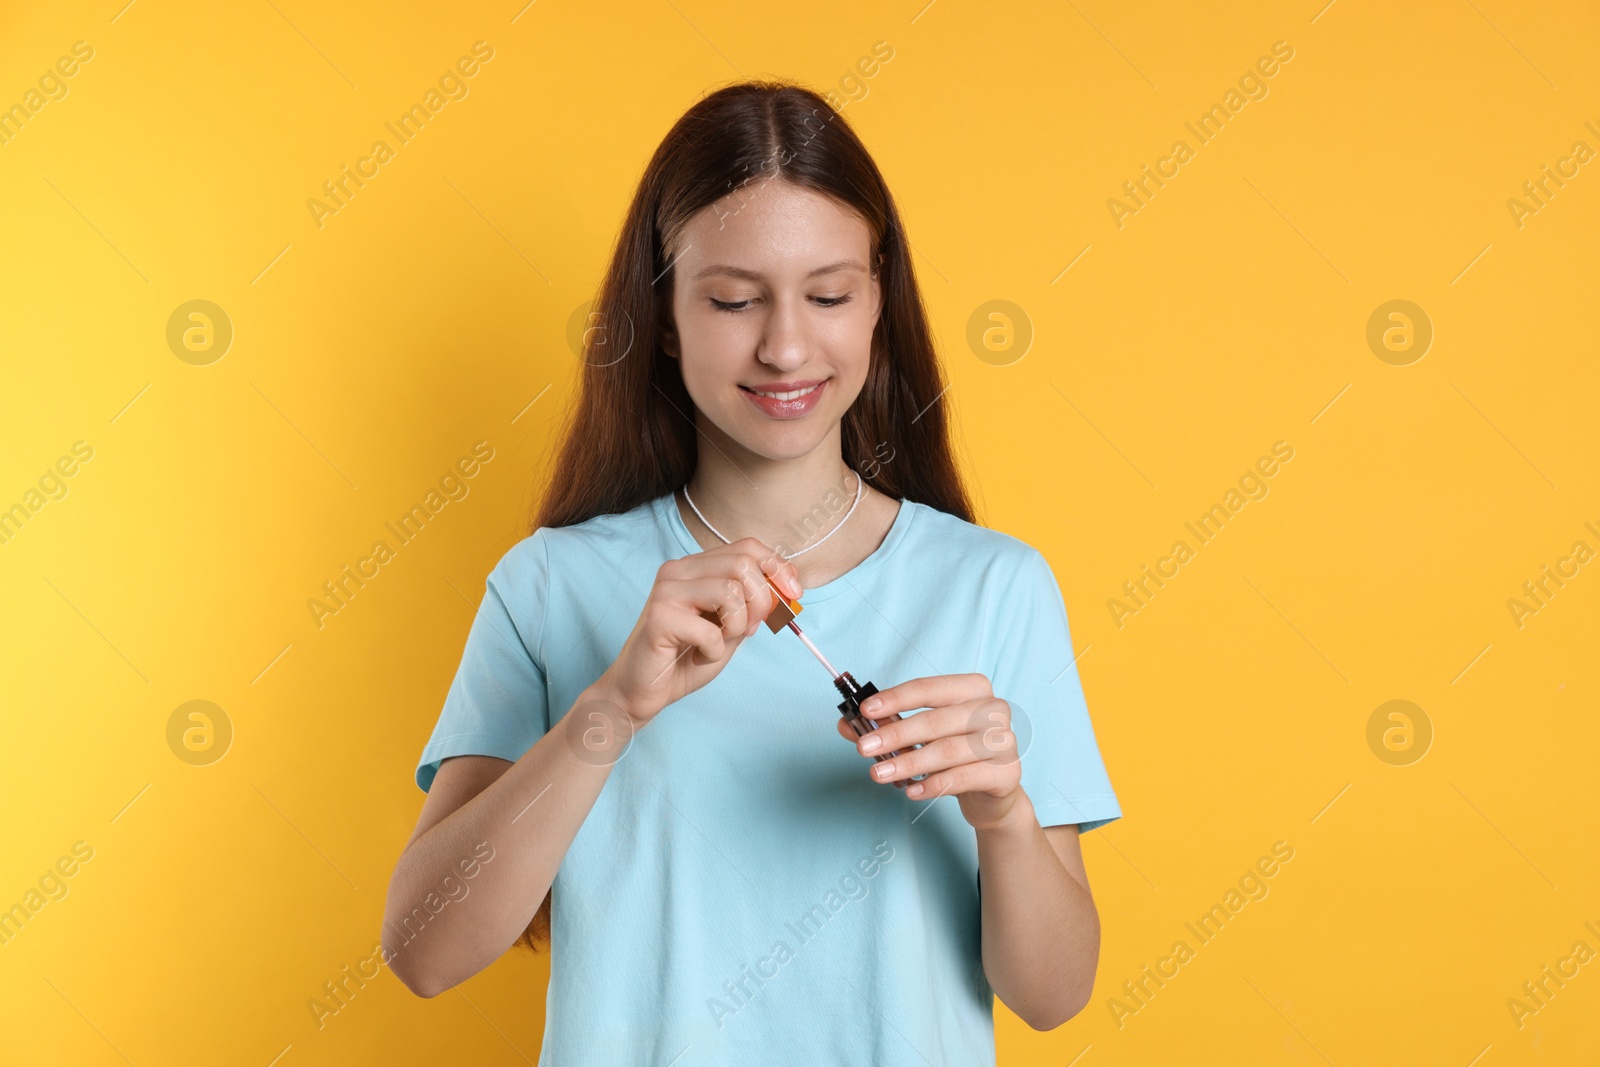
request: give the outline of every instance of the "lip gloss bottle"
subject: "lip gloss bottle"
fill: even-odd
[[[871,731],[879,729],[881,723],[861,713],[860,704],[879,690],[871,681],[859,685],[847,670],[835,676],[833,680],[836,687],[845,698],[839,705],[839,709],[848,726],[860,737]],[[874,761],[879,762],[899,756],[897,751],[873,754]],[[897,788],[904,789],[912,779],[900,779],[893,783]],[[884,717],[883,722],[898,721],[901,717],[898,713]]]
[[[879,729],[882,723],[901,720],[901,716],[897,713],[886,716],[880,722],[862,714],[860,704],[879,690],[872,682],[858,683],[849,672],[838,672],[797,625],[795,618],[803,608],[799,603],[788,598],[767,575],[767,580],[778,596],[778,601],[772,613],[764,621],[773,633],[785,627],[793,631],[829,672],[836,687],[845,699],[838,705],[842,717],[858,738],[870,731]],[[872,757],[875,762],[880,762],[900,755],[895,751],[876,753]],[[920,779],[926,775],[897,780],[892,784],[902,790],[912,781]],[[915,744],[912,749],[920,749],[922,744]]]

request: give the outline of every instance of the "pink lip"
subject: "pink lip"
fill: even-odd
[[[818,387],[806,395],[792,400],[781,400],[756,394],[750,387],[741,386],[740,390],[758,409],[771,418],[786,420],[800,418],[815,408],[825,392],[827,379],[788,383],[763,384],[761,388],[768,391],[789,391],[806,388],[814,384]]]
[[[807,388],[813,385],[819,384],[826,379],[811,379],[785,382],[762,383],[758,386],[746,386],[742,388],[759,388],[766,391],[792,391]]]

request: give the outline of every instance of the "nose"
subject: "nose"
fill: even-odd
[[[790,301],[775,301],[773,313],[767,319],[757,354],[759,360],[781,372],[787,372],[805,365],[810,359],[810,344],[801,310]]]

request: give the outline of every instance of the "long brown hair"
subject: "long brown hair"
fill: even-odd
[[[841,421],[842,459],[874,488],[891,497],[915,501],[973,522],[974,514],[950,447],[943,380],[896,204],[868,151],[845,120],[820,95],[790,82],[759,80],[728,85],[705,96],[680,118],[656,149],[635,192],[581,343],[584,362],[577,399],[570,405],[549,484],[534,509],[530,529],[575,525],[596,516],[624,512],[687,484],[699,456],[694,410],[676,361],[661,347],[661,327],[671,320],[674,254],[683,228],[695,214],[755,180],[782,180],[825,195],[862,216],[871,231],[871,257],[881,274],[883,301],[863,389]],[[548,892],[520,941],[535,951],[550,938],[551,896]],[[886,443],[902,462],[870,462]]]

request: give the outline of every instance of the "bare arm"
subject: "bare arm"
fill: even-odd
[[[416,829],[397,863],[388,892],[382,936],[388,966],[413,993],[430,998],[484,969],[508,949],[530,923],[571,844],[610,775],[610,761],[578,756],[586,740],[592,747],[604,728],[585,714],[584,704],[598,694],[592,686],[566,715],[515,763],[489,756],[463,756],[444,759],[427,796]],[[626,742],[629,727],[614,722],[611,740],[620,747]],[[481,859],[492,848],[469,879],[459,864]],[[430,895],[449,902],[434,913],[424,903]]]
[[[414,830],[390,880],[382,937],[385,962],[412,992],[430,998],[484,969],[508,949],[530,923],[572,843],[633,734],[666,707],[709,682],[777,604],[777,594],[765,575],[773,575],[796,598],[803,592],[795,568],[753,538],[663,563],[636,625],[613,664],[541,738],[514,763],[491,756],[458,756],[442,761]]]
[[[879,692],[862,704],[862,714],[885,723],[861,738],[840,723],[839,732],[866,756],[880,751],[896,753],[893,760],[875,764],[869,774],[880,784],[923,773],[927,777],[906,787],[907,798],[933,801],[948,793],[956,796],[964,818],[976,831],[980,880],[981,960],[988,982],[1000,999],[1035,1030],[1052,1030],[1081,1011],[1091,997],[1099,950],[1101,928],[1084,869],[1076,824],[1040,828],[1032,802],[1021,786],[1021,769],[1009,704],[993,695],[988,678],[980,673],[916,678]],[[893,722],[885,717],[918,708],[929,709]]]
[[[1100,945],[1100,923],[1088,885],[1075,824],[1041,828],[1024,794],[1013,808],[1007,823],[977,832],[981,886],[981,953],[985,973],[1000,999],[1034,1029],[1050,1031],[1085,1008],[1092,992]]]

